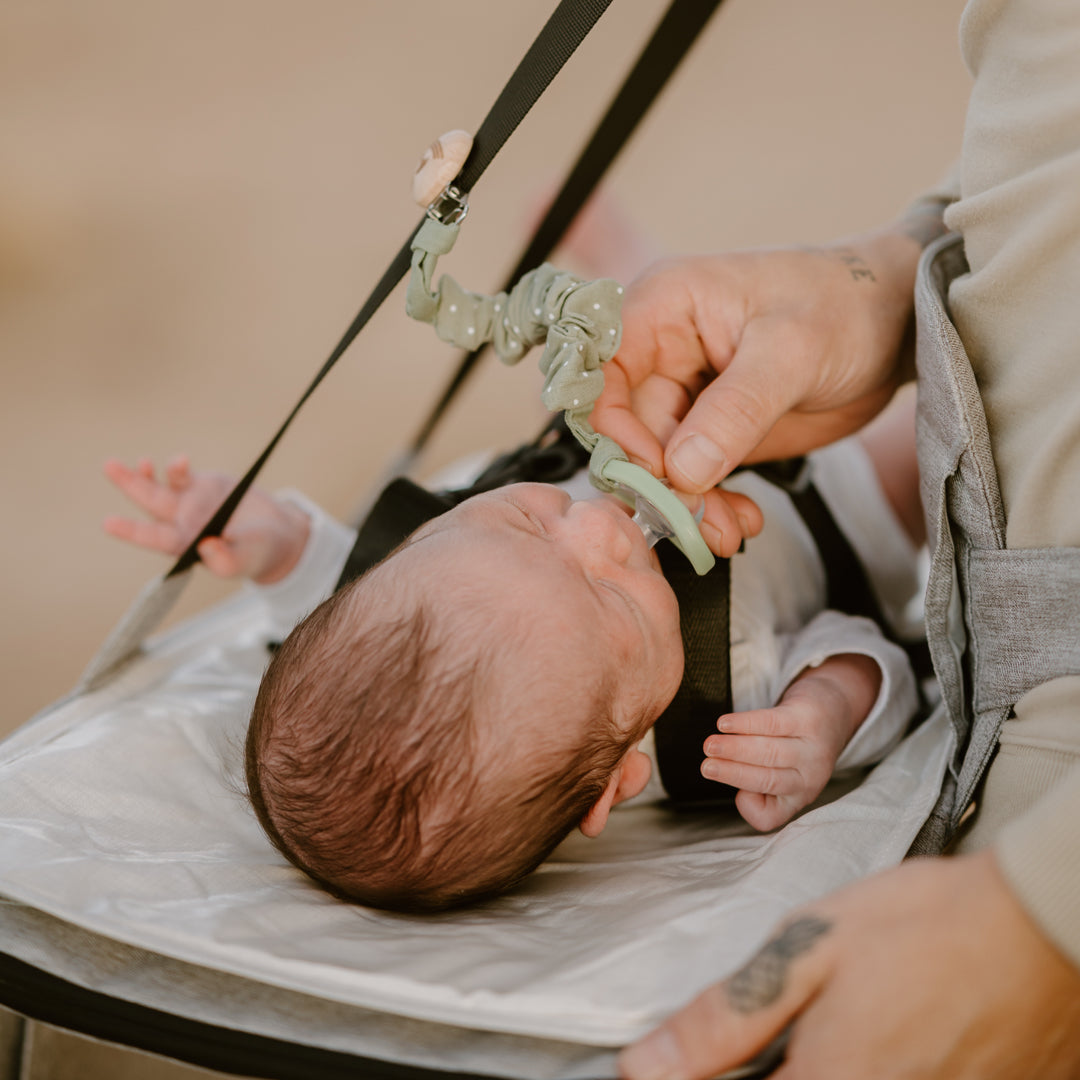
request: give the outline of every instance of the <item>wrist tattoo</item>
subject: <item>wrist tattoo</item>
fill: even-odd
[[[843,247],[816,247],[805,249],[832,261],[837,262],[846,267],[853,281],[866,281],[874,284],[877,280],[874,273],[865,259],[851,248]]]
[[[832,923],[818,917],[808,916],[797,919],[782,929],[760,949],[758,953],[727,981],[726,990],[729,1003],[739,1013],[748,1014],[773,1004],[783,994],[789,967],[794,959],[811,948],[815,942],[832,928]]]
[[[903,234],[914,240],[921,248],[925,248],[949,231],[943,220],[944,211],[951,204],[942,198],[917,202],[906,211],[900,221],[900,228]]]

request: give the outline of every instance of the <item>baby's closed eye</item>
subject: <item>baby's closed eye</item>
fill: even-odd
[[[537,514],[526,506],[511,499],[507,499],[506,503],[523,519],[528,530],[536,535],[545,538],[549,535],[543,522]]]

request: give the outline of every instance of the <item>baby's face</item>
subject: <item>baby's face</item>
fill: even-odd
[[[446,596],[494,615],[490,623],[476,629],[477,644],[494,639],[504,654],[508,646],[516,669],[513,675],[523,690],[540,685],[546,695],[564,686],[582,692],[604,680],[614,694],[614,714],[617,722],[647,714],[654,719],[673,697],[682,676],[683,658],[677,601],[659,568],[659,562],[621,503],[609,496],[575,503],[560,489],[544,484],[517,484],[472,498],[418,530],[399,553],[384,566],[407,588],[422,588],[427,596]]]

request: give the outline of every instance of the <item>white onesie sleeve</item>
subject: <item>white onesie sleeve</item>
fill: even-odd
[[[333,518],[300,492],[290,490],[277,493],[276,497],[298,508],[308,517],[310,524],[309,539],[297,564],[286,578],[271,585],[247,585],[259,598],[268,612],[273,632],[278,637],[284,638],[299,621],[332,593],[355,541],[356,532]]]
[[[882,758],[901,739],[916,709],[918,700],[915,678],[905,650],[885,639],[876,623],[869,619],[827,610],[818,614],[800,631],[782,636],[780,643],[781,659],[773,700],[778,701],[795,677],[806,668],[818,666],[829,657],[845,654],[865,655],[877,662],[882,678],[879,693],[871,711],[850,740],[834,767],[841,770],[868,765]]]

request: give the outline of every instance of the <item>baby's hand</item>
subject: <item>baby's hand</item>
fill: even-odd
[[[875,660],[855,653],[829,657],[818,667],[806,669],[790,684],[776,707],[723,715],[716,722],[721,734],[710,736],[704,743],[705,760],[700,769],[705,777],[740,789],[735,799],[738,811],[751,826],[765,832],[783,825],[818,796],[824,788],[843,749],[872,708],[880,689],[881,673]]]
[[[108,534],[151,550],[178,556],[196,536],[236,483],[223,473],[192,472],[186,456],[178,456],[167,464],[163,481],[157,479],[153,463],[143,460],[134,470],[114,459],[104,465],[106,477],[153,521],[114,516],[106,518],[103,526]],[[213,574],[225,578],[243,575],[262,585],[283,579],[297,563],[309,537],[309,520],[303,512],[254,488],[245,495],[220,538],[206,538],[197,547],[201,560]]]

